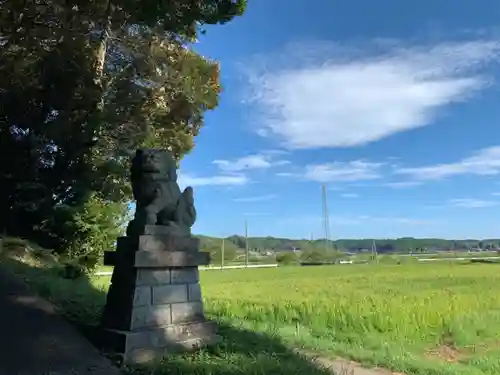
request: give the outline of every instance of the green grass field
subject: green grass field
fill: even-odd
[[[228,271],[219,273],[205,272],[202,279],[208,312],[224,319],[248,320],[257,328],[267,327],[276,330],[289,341],[294,341],[327,354],[334,353],[364,362],[389,366],[397,370],[421,374],[500,374],[500,296],[497,292],[500,280],[500,268],[496,265],[432,264],[434,265],[380,266],[314,267]]]
[[[310,371],[290,358],[285,362],[268,351],[287,351],[283,348],[303,348],[330,358],[339,356],[360,362],[368,366],[378,365],[407,374],[430,375],[500,375],[500,266],[495,264],[434,264],[332,266],[318,267],[285,267],[277,269],[247,269],[200,272],[207,314],[225,325],[255,334],[251,368],[247,358],[224,347],[191,356],[175,357],[168,362],[169,375],[190,371],[196,363],[205,365],[196,368],[195,374],[232,373],[225,367],[217,367],[229,361],[242,374],[297,374]],[[97,322],[104,299],[103,293],[92,295],[83,287],[79,288],[76,281],[55,280],[53,276],[36,276],[37,271],[31,270],[32,274],[23,273],[47,297],[60,306],[64,312],[76,321]],[[106,291],[109,280],[107,276],[92,279],[94,290]],[[257,337],[273,338],[263,343]],[[267,357],[259,362],[264,352]]]
[[[411,374],[500,374],[500,293],[496,292],[500,284],[500,270],[499,265],[433,264],[427,265],[384,266],[293,267],[274,269],[231,270],[202,272],[201,277],[207,312],[212,316],[234,324],[243,324],[252,330],[271,332],[278,335],[290,345],[299,345],[328,356],[340,355],[367,364],[382,365]],[[98,283],[107,283],[102,277]]]

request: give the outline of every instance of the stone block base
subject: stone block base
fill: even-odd
[[[179,351],[187,351],[217,342],[216,325],[205,318],[203,308],[202,289],[199,282],[198,264],[208,264],[210,254],[199,251],[199,240],[189,236],[176,236],[167,228],[160,226],[146,226],[144,234],[134,237],[123,237],[118,240],[116,251],[105,253],[105,264],[114,265],[112,278],[101,320],[102,334],[102,349],[119,356],[124,364],[144,363],[158,360],[172,352]]]
[[[173,325],[138,331],[125,331],[109,329],[103,329],[101,336],[101,348],[121,357],[122,364],[140,364],[158,361],[167,355],[172,353],[192,351],[208,345],[212,345],[220,342],[220,336],[217,335],[217,327],[215,322],[209,321],[202,321],[183,324]]]

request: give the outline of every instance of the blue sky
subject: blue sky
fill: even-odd
[[[326,183],[332,238],[438,237],[453,238],[478,237],[500,237],[500,64],[500,3],[495,0],[483,0],[480,6],[469,0],[453,0],[408,2],[397,0],[306,1],[302,0],[250,0],[246,14],[224,26],[209,27],[195,48],[206,57],[220,61],[223,91],[218,109],[207,113],[205,126],[196,140],[196,148],[181,162],[181,184],[194,186],[198,218],[194,232],[217,236],[242,234],[246,217],[250,236],[321,237],[321,184]]]

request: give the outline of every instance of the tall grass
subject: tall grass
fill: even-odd
[[[365,364],[383,366],[410,375],[500,375],[500,264],[459,264],[447,263],[391,265],[356,265],[313,267],[286,267],[275,269],[243,269],[200,272],[206,311],[213,318],[232,325],[240,325],[249,332],[265,332],[267,337],[276,337],[290,347],[300,347],[330,357],[340,356],[359,361]],[[85,287],[86,280],[64,280],[40,262],[26,267],[22,263],[10,262],[9,269],[28,281],[45,297],[53,301],[73,320],[91,323],[98,322],[104,299],[99,290],[106,291],[110,277],[97,277],[92,280],[94,288]],[[228,354],[209,358],[220,366],[229,358],[240,364],[247,363],[248,357],[241,359],[234,354]],[[195,360],[203,369],[208,360],[202,356]],[[206,368],[201,374],[218,373]],[[254,368],[245,373],[253,375],[258,371]],[[269,344],[262,352],[273,350]],[[274,354],[268,353],[269,358],[275,358]]]
[[[426,352],[443,344],[468,353],[456,361],[467,366],[471,373],[475,355],[486,355],[477,348],[486,348],[493,342],[500,339],[500,269],[498,265],[437,264],[432,265],[378,266],[367,265],[240,270],[202,273],[202,282],[207,311],[214,316],[224,319],[243,321],[256,326],[266,326],[289,333],[292,340],[293,332],[282,327],[296,327],[295,340],[306,345],[312,345],[369,362],[384,363],[402,354],[426,360]],[[499,374],[500,360],[495,360],[495,372]],[[487,375],[491,372],[476,372]]]

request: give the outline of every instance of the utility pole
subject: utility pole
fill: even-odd
[[[245,220],[245,267],[248,267],[249,256],[249,252],[248,235],[248,223],[246,218]]]
[[[225,244],[225,238],[222,238],[221,249],[221,270],[223,270],[224,264],[224,260]]]
[[[378,255],[376,246],[375,239],[373,239],[372,246],[372,258],[378,265]]]
[[[327,200],[326,191],[326,186],[324,183],[322,186],[322,205],[323,221],[325,236],[325,250],[328,251],[330,246],[330,230],[329,217]]]

